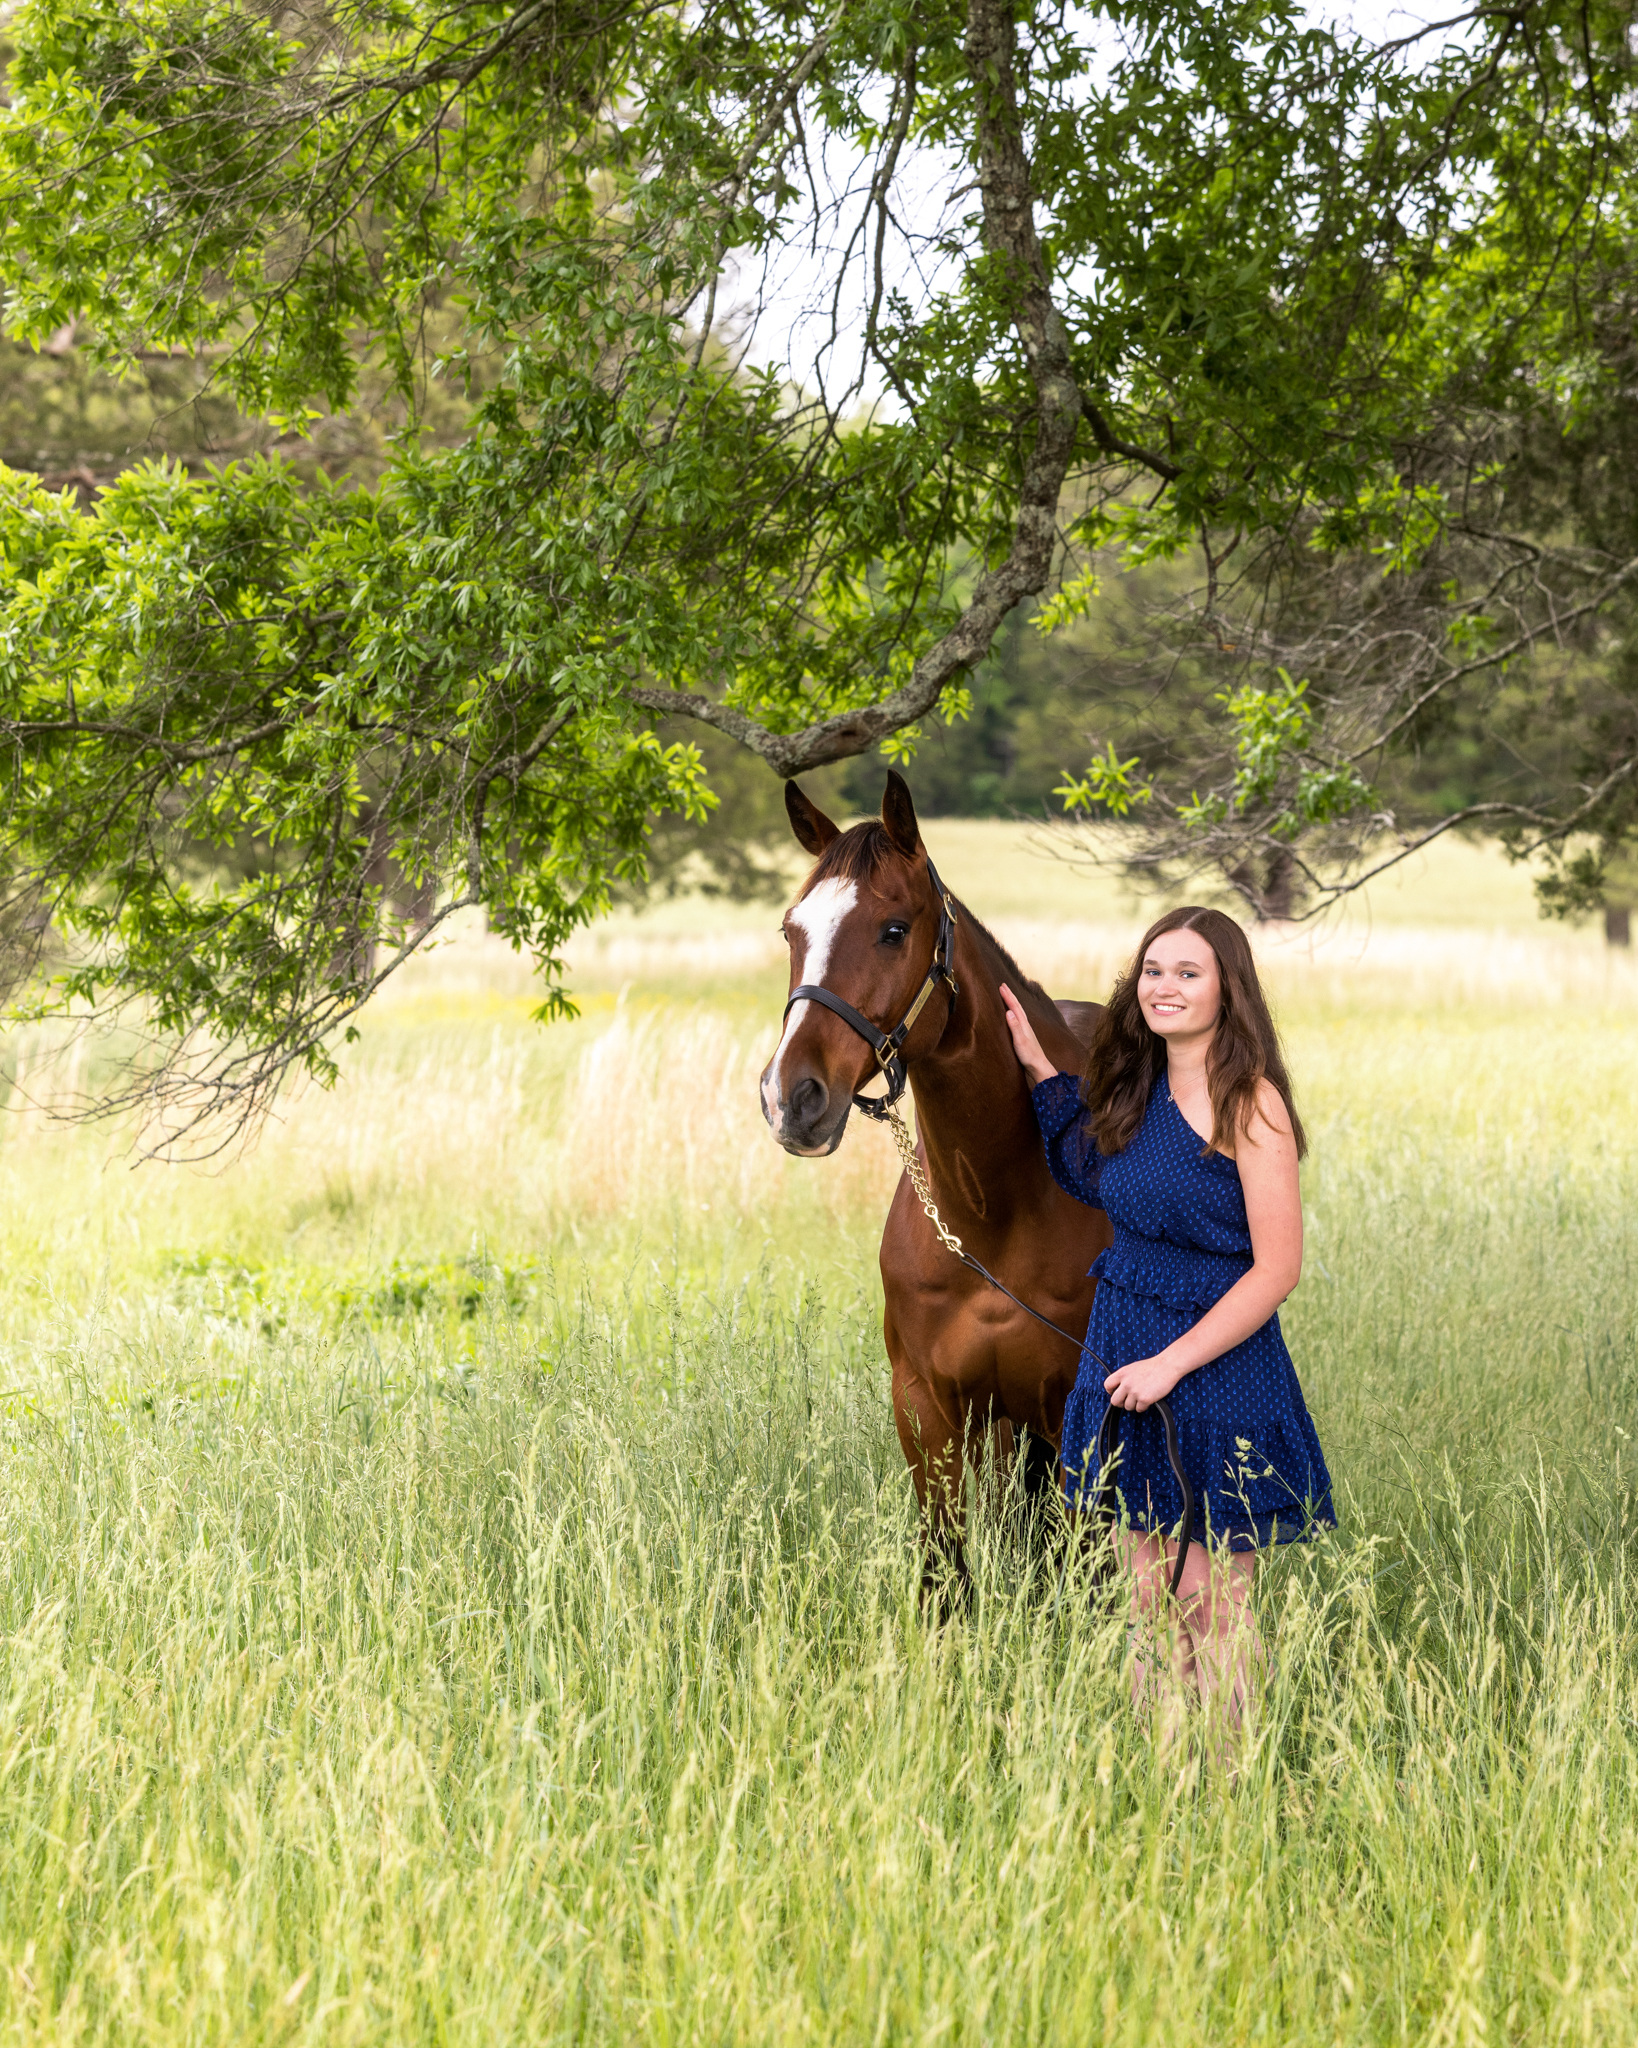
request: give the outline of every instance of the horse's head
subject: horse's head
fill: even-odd
[[[791,782],[786,783],[786,805],[797,840],[817,863],[782,925],[791,954],[790,988],[820,985],[882,1031],[892,1031],[910,1010],[933,968],[943,906],[921,844],[913,802],[903,778],[889,771],[880,817],[842,832]],[[777,1050],[761,1077],[762,1108],[775,1137],[786,1150],[802,1156],[828,1156],[841,1141],[853,1095],[879,1072],[870,1045],[844,1019],[805,997],[791,1005]],[[937,995],[925,1004],[905,1043],[910,1056],[935,1044],[948,1019],[948,1004]]]

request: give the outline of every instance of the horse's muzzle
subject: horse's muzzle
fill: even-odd
[[[835,1152],[843,1137],[852,1101],[846,1092],[834,1097],[824,1082],[812,1075],[800,1076],[786,1096],[776,1102],[770,1100],[773,1091],[765,1079],[761,1094],[764,1115],[776,1140],[786,1151],[800,1157],[823,1157]]]

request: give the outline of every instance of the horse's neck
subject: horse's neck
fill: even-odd
[[[964,915],[959,921],[955,966],[960,993],[936,1049],[912,1062],[909,1076],[916,1103],[918,1133],[926,1150],[941,1201],[959,1202],[971,1214],[983,1215],[992,1190],[1046,1173],[1027,1082],[1014,1052],[999,993],[1000,982],[1013,979],[995,946]],[[1054,1004],[1015,987],[1048,1053],[1068,1063],[1073,1040]]]

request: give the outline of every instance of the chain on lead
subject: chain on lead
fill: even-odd
[[[904,1122],[896,1108],[888,1108],[886,1116],[903,1162],[905,1172],[923,1208],[943,1243],[958,1257],[965,1257],[961,1240],[944,1225],[933,1200],[931,1190]]]

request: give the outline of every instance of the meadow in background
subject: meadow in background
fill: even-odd
[[[1271,1563],[1261,1588],[1278,1660],[1250,1756],[1231,1782],[1201,1744],[1161,1756],[1126,1703],[1124,1631],[1031,1547],[1010,1499],[980,1516],[971,1611],[942,1629],[919,1614],[913,1507],[888,1408],[874,1253],[896,1174],[888,1136],[855,1119],[835,1159],[790,1161],[766,1137],[754,1094],[786,988],[776,912],[683,900],[600,927],[576,961],[582,1020],[538,1028],[523,965],[475,932],[415,969],[377,1006],[338,1091],[294,1100],[246,1158],[212,1174],[125,1164],[106,1133],[64,1132],[25,1099],[61,1082],[26,1070],[1,1131],[0,2031],[15,2041],[782,2041],[1433,2042],[1630,2040],[1638,2027],[1638,1618],[1633,1603],[1638,972],[1589,933],[1539,925],[1524,878],[1484,851],[1448,843],[1327,930],[1261,942],[1310,1133],[1307,1269],[1285,1324],[1340,1492],[1338,1539]],[[1101,996],[1144,919],[1114,888],[1042,859],[1012,827],[930,825],[941,872],[1055,994]]]

